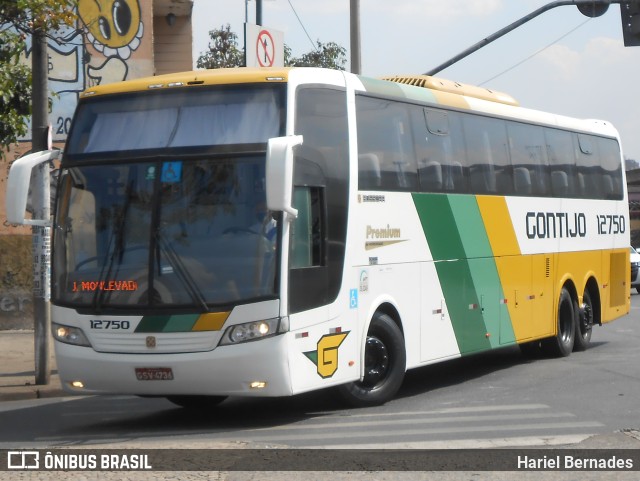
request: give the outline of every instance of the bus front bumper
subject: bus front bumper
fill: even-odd
[[[63,388],[69,392],[82,395],[97,394],[127,394],[152,396],[175,395],[273,396],[293,395],[287,358],[287,335],[280,335],[270,338],[236,345],[222,346],[207,352],[167,354],[130,354],[97,352],[90,348],[55,342],[57,368]]]

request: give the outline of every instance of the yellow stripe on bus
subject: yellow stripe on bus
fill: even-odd
[[[520,255],[521,252],[511,220],[505,198],[498,196],[477,196],[477,201],[483,221],[493,253],[494,257],[509,255]]]
[[[192,329],[192,331],[220,331],[231,312],[218,312],[216,313],[209,313],[200,315],[198,319]]]

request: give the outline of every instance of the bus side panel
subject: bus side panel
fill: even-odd
[[[491,349],[506,344],[513,343],[515,339],[508,312],[504,304],[504,295],[497,267],[476,196],[429,194],[414,194],[413,198],[435,263],[436,272],[442,289],[457,342],[461,353],[468,353]]]
[[[629,249],[625,249],[608,252],[603,252],[603,265],[605,272],[608,270],[609,278],[605,281],[608,285],[607,294],[607,302],[603,302],[603,309],[602,322],[609,322],[629,312],[630,308],[630,268]]]
[[[422,263],[421,275],[422,287],[421,305],[422,319],[420,333],[421,344],[420,355],[421,361],[429,363],[460,356],[460,352],[451,320],[450,315],[437,271],[433,262]]]

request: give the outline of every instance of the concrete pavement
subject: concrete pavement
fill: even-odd
[[[49,362],[50,372],[50,382],[45,385],[36,385],[34,334],[33,330],[0,330],[0,402],[13,400],[32,399],[51,397],[57,397],[67,395],[62,389],[56,368],[52,342],[50,348],[50,358]]]

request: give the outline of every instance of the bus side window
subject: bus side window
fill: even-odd
[[[603,192],[606,199],[620,200],[623,198],[622,165],[620,159],[620,149],[618,143],[613,139],[598,138],[597,140],[600,157],[600,164],[603,170]]]
[[[507,151],[507,139],[504,121],[477,116],[465,115],[463,119],[466,146],[469,154],[469,177],[471,192],[477,194],[510,194],[513,190],[512,172]]]
[[[577,178],[575,152],[571,133],[557,129],[545,128],[544,133],[548,158],[550,166],[551,194],[556,197],[571,197],[577,195]]]
[[[421,190],[425,192],[466,192],[466,181],[463,164],[466,160],[464,154],[464,147],[460,148],[462,139],[461,124],[460,119],[456,113],[430,108],[424,108],[422,116],[412,112],[414,125],[414,134],[416,141],[416,151],[418,162],[418,173]]]
[[[323,203],[322,198],[323,188],[306,186],[302,187],[296,186],[293,193],[293,205],[298,211],[298,216],[291,225],[290,267],[294,269],[318,266],[323,265],[322,244],[323,236],[322,207]]]
[[[603,198],[603,189],[602,176],[600,171],[598,150],[594,137],[584,134],[577,134],[577,161],[578,177],[582,192],[582,197],[587,198],[598,199]]]
[[[422,115],[414,115],[414,123],[416,131],[416,149],[418,164],[418,174],[421,190],[425,192],[440,192],[446,190],[453,190],[453,182],[450,177],[445,177],[446,168],[451,162],[451,149],[449,135],[447,112],[434,109],[425,109]]]
[[[366,153],[358,155],[359,165],[359,176],[360,174],[359,183],[361,189],[378,189],[382,186],[380,166],[380,160],[377,154],[371,153]]]
[[[543,129],[537,126],[516,122],[508,122],[508,130],[511,161],[514,168],[514,186],[518,195],[527,195],[542,196],[547,195],[550,182],[550,177],[546,146]],[[528,171],[527,176],[530,180],[530,185],[526,186],[522,185],[522,173],[524,168]]]
[[[294,193],[293,206],[298,209],[299,215],[292,225],[289,248],[289,313],[296,313],[327,305],[337,298],[342,285],[346,240],[349,175],[349,143],[347,113],[347,97],[345,89],[301,86],[296,93],[295,133],[303,136],[304,142],[294,148]]]
[[[359,179],[359,189],[366,190],[414,191],[417,187],[417,173],[412,125],[409,105],[399,102],[362,96],[356,96],[356,113],[358,121]]]

